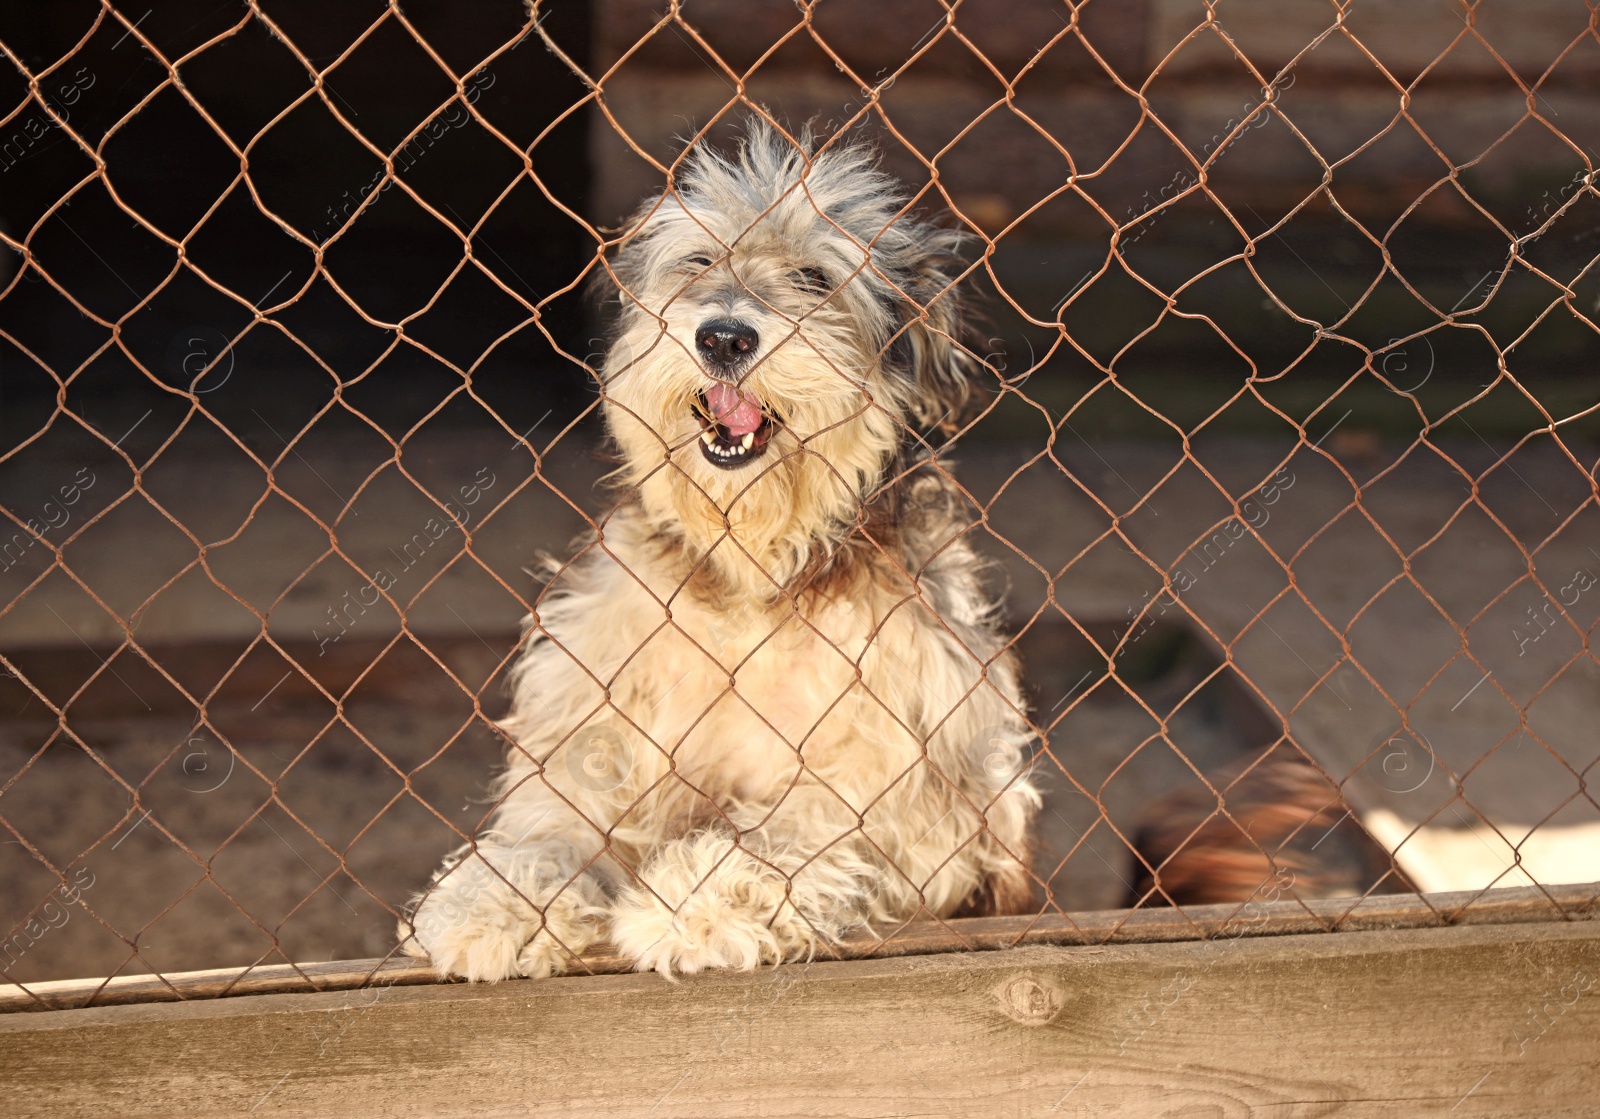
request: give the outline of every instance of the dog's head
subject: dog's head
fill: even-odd
[[[676,188],[644,204],[609,269],[620,307],[602,379],[608,427],[623,456],[622,478],[636,488],[647,515],[664,531],[680,531],[696,551],[749,556],[775,589],[858,522],[864,500],[878,488],[901,446],[920,427],[953,428],[971,395],[977,363],[961,343],[966,330],[954,284],[962,269],[955,233],[903,214],[904,195],[863,146],[822,148],[803,135],[798,144],[758,120],[734,155],[695,148],[676,174]]]

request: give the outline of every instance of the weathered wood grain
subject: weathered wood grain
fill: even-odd
[[[1600,909],[1600,883],[1453,893],[1376,895],[1367,898],[1192,906],[1182,909],[1121,910],[1032,917],[976,918],[913,922],[899,928],[853,934],[831,952],[832,960],[889,958],[963,951],[989,951],[1031,945],[1096,945],[1110,943],[1156,943],[1226,936],[1231,938],[1313,933],[1572,920],[1595,916]],[[344,990],[375,985],[394,986],[440,983],[440,977],[425,963],[403,957],[204,970],[161,976],[139,975],[0,986],[0,1013],[279,993]],[[602,944],[584,956],[578,970],[590,975],[628,972],[631,963]]]
[[[1535,1116],[1592,1117],[1600,1087],[1600,922],[1568,922],[1095,947],[1031,947],[994,952],[794,965],[753,975],[713,975],[669,983],[654,975],[606,975],[481,986],[445,985],[56,1011],[0,1017],[0,1083],[9,1116],[187,1115],[850,1116]]]

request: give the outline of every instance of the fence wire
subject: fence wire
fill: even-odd
[[[226,965],[218,994],[271,963],[318,987],[307,960],[361,956],[370,976],[403,952],[392,930],[447,848],[471,841],[495,804],[481,793],[502,753],[505,673],[543,628],[541,587],[520,568],[580,530],[608,548],[592,448],[608,395],[583,295],[635,233],[618,209],[675,184],[683,152],[755,117],[798,136],[800,109],[820,105],[820,137],[870,136],[921,210],[964,232],[962,289],[983,292],[997,339],[984,361],[980,407],[954,431],[907,430],[908,440],[962,439],[950,478],[975,526],[967,536],[1010,580],[1004,643],[1029,673],[1030,776],[1045,789],[1027,899],[1003,944],[1047,927],[1101,942],[1124,936],[1137,906],[1167,908],[1180,935],[1214,936],[1192,905],[1297,900],[1315,928],[1340,929],[1381,893],[1466,889],[1407,903],[1441,924],[1517,885],[1564,909],[1547,887],[1592,879],[1594,649],[1596,259],[1593,113],[1597,16],[1591,5],[1552,15],[1545,56],[1498,36],[1482,2],[1440,14],[1399,64],[1394,30],[1334,2],[1289,21],[1303,41],[1273,41],[1274,14],[1204,3],[1152,5],[1142,18],[1166,30],[1142,63],[1096,3],[1042,5],[1007,32],[989,6],[927,3],[911,35],[825,5],[499,5],[472,37],[425,5],[372,5],[312,19],[254,0],[210,12],[97,4],[9,24],[0,180],[12,270],[0,294],[7,386],[0,663],[7,706],[1,975],[22,988],[86,973],[155,975]],[[850,951],[872,955],[940,929],[951,947],[991,942],[926,905]],[[278,105],[207,97],[219,75],[296,86]],[[564,100],[508,125],[519,69]],[[1465,125],[1439,106],[1477,83],[1504,96]],[[255,481],[237,518],[226,479],[243,469]],[[476,352],[452,342],[452,316],[484,336]],[[469,184],[471,204],[434,185]]]

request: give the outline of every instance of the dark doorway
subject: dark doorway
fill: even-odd
[[[587,354],[581,292],[568,291],[594,253],[595,240],[584,220],[588,185],[586,85],[553,48],[581,67],[589,59],[590,11],[586,2],[544,4],[538,29],[514,0],[410,0],[396,13],[380,0],[264,0],[259,18],[240,0],[147,0],[119,6],[124,22],[89,0],[67,0],[0,10],[0,36],[37,80],[37,97],[17,67],[0,66],[0,112],[16,112],[0,132],[0,228],[10,240],[0,262],[0,391],[5,450],[73,414],[114,439],[143,416],[125,449],[156,449],[191,413],[191,388],[209,413],[248,444],[259,430],[267,446],[312,422],[375,424],[394,440],[423,423],[527,427],[549,410],[574,415],[586,399],[588,375],[574,360]],[[468,108],[446,68],[463,80]]]

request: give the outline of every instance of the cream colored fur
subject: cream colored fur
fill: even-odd
[[[529,621],[504,731],[515,744],[495,788],[498,804],[475,840],[452,855],[399,930],[408,951],[429,956],[440,971],[481,981],[559,973],[588,946],[606,938],[645,971],[745,968],[806,956],[853,927],[956,912],[995,879],[1021,880],[1038,795],[1024,771],[1028,731],[1015,666],[995,628],[959,499],[937,462],[902,452],[911,426],[960,408],[975,367],[960,346],[952,235],[899,213],[899,194],[859,148],[822,153],[758,125],[735,158],[697,150],[673,191],[648,203],[610,267],[620,290],[618,320],[602,379],[608,428],[621,457],[622,500],[575,558],[555,573]],[[779,419],[765,454],[732,470],[707,462],[692,401],[713,381],[695,345],[707,316],[735,317],[760,333],[760,351],[739,382]],[[807,290],[798,269],[823,269],[828,291]]]

